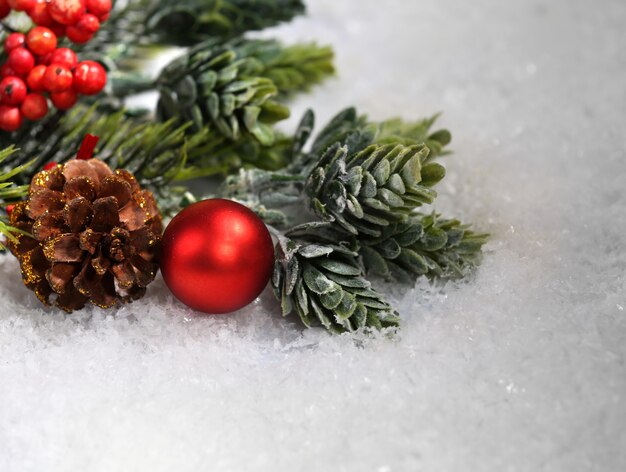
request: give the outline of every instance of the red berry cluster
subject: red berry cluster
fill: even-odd
[[[57,37],[67,36],[73,43],[83,44],[88,42],[100,28],[100,24],[108,19],[112,6],[112,0],[0,0],[0,19],[6,17],[12,10],[26,12],[36,25],[46,27],[53,31]]]
[[[21,33],[12,33],[5,39],[4,50],[8,57],[6,61],[0,68],[0,129],[9,132],[19,129],[24,118],[37,121],[48,114],[48,101],[45,94],[49,94],[52,103],[58,110],[66,110],[75,105],[79,95],[93,95],[98,93],[106,86],[107,77],[105,69],[98,63],[93,61],[78,62],[76,53],[68,48],[57,48],[58,36],[64,33],[75,42],[87,42],[99,27],[99,18],[105,20],[111,8],[111,0],[0,0],[0,17],[6,16],[11,10],[26,11],[39,26],[33,28],[25,35]],[[97,25],[97,27],[84,28],[85,24]]]

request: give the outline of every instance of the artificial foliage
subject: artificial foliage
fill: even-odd
[[[233,199],[250,207],[269,225],[276,239],[276,260],[272,284],[284,315],[296,316],[307,327],[321,326],[333,333],[399,327],[401,318],[375,285],[386,280],[411,286],[421,276],[437,282],[467,276],[479,263],[487,235],[473,230],[471,226],[435,213],[437,185],[446,176],[443,157],[449,154],[450,132],[436,127],[438,115],[415,121],[396,119],[373,121],[352,107],[341,111],[316,133],[315,114],[307,110],[293,134],[278,129],[276,125],[291,115],[290,100],[335,73],[332,48],[314,43],[285,44],[269,39],[253,39],[244,34],[288,21],[305,10],[300,0],[139,0],[115,2],[110,16],[90,42],[76,47],[80,60],[97,60],[107,68],[108,83],[102,94],[82,99],[71,111],[53,110],[40,121],[28,121],[16,132],[0,134],[0,202],[6,206],[20,201],[46,165],[61,170],[72,163],[85,133],[101,137],[95,153],[105,167],[134,174],[137,185],[153,193],[162,215],[173,216],[190,202],[212,196]],[[28,205],[18,202],[10,221],[0,216],[0,230],[18,255],[21,240],[48,244],[33,233],[34,216],[28,214]],[[156,73],[146,73],[146,60],[169,46],[184,47],[179,56]],[[158,93],[157,105],[150,110],[124,108],[126,98],[148,90]],[[186,181],[209,177],[222,183],[214,190],[190,192]],[[8,19],[2,25],[5,33],[30,26]],[[81,303],[104,293],[80,291]],[[110,305],[110,298],[96,300],[96,305]],[[66,304],[60,293],[61,308],[77,308]],[[138,293],[147,284],[136,282]],[[117,294],[115,301],[131,298]]]
[[[284,236],[278,236],[275,266],[272,282],[276,294],[280,301],[283,317],[295,311],[306,327],[321,325],[333,333],[338,333],[366,328],[380,329],[399,326],[399,316],[381,294],[371,288],[371,282],[364,277],[362,268],[358,260],[358,248],[353,240],[337,241],[331,230],[324,234],[325,225],[305,224],[293,228]]]

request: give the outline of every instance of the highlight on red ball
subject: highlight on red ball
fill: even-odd
[[[4,40],[3,46],[6,60],[0,67],[0,130],[11,132],[18,130],[22,125],[24,119],[35,121],[45,118],[51,107],[64,111],[76,105],[80,95],[96,95],[103,90],[107,82],[107,72],[101,64],[87,60],[80,62],[75,52],[67,47],[57,47],[61,38],[66,37],[74,43],[83,44],[91,40],[98,31],[102,23],[108,19],[112,6],[111,0],[0,0],[0,20],[14,11],[25,12],[35,25],[26,33],[16,32],[9,34]]]

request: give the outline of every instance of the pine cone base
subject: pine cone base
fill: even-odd
[[[27,200],[16,205],[11,214],[11,224],[26,233],[18,237],[17,242],[9,243],[9,248],[19,261],[25,286],[33,290],[42,303],[56,306],[68,312],[81,309],[88,303],[104,308],[141,298],[158,271],[158,247],[163,229],[162,220],[152,193],[142,189],[130,172],[119,169],[114,172],[103,162],[97,159],[73,160],[37,174],[32,179]]]

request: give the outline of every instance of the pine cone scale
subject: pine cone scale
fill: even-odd
[[[67,181],[63,187],[63,191],[67,198],[71,199],[79,197],[83,197],[89,201],[93,201],[96,196],[96,190],[92,180],[88,177],[84,176],[79,176]]]
[[[63,210],[63,220],[72,233],[77,232],[82,228],[86,226],[93,217],[93,209],[85,197],[77,197],[66,204]],[[48,219],[55,216],[48,213]],[[41,227],[45,227],[44,222],[42,222]],[[52,228],[57,229],[56,225]]]
[[[84,253],[79,244],[79,236],[74,233],[65,233],[51,238],[47,238],[42,246],[43,252],[47,260],[54,263],[61,262],[79,262],[83,260]]]
[[[69,284],[71,284],[74,276],[78,274],[80,267],[79,265],[70,263],[59,263],[53,265],[46,273],[46,279],[54,292],[61,294],[65,292]]]

